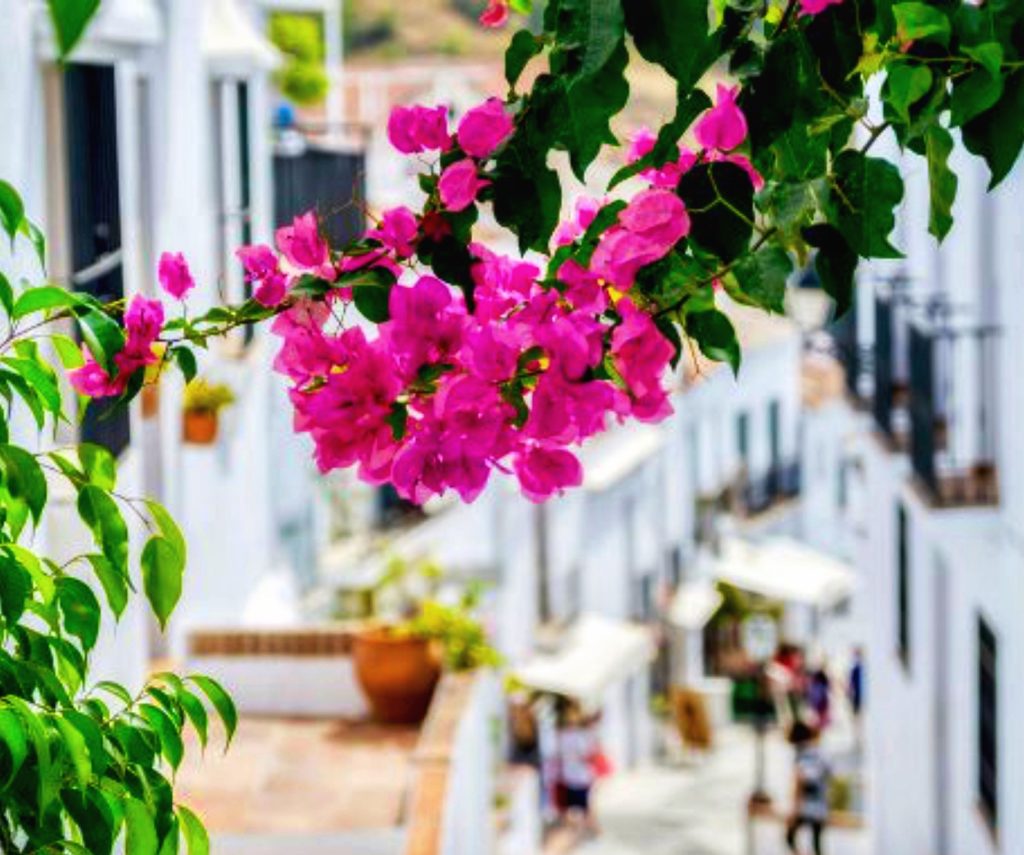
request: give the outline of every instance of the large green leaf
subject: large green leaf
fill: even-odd
[[[949,41],[951,30],[950,20],[945,12],[936,5],[919,2],[904,2],[893,5],[892,10],[896,21],[897,37],[902,43],[918,41],[934,41],[946,46]]]
[[[50,16],[53,23],[59,52],[62,58],[67,58],[84,34],[90,21],[100,6],[100,0],[47,0]]]
[[[954,81],[951,100],[951,126],[958,127],[989,109],[997,103],[1003,91],[1004,84],[1001,66],[1003,59],[1002,46],[997,42],[989,42],[978,46],[962,48],[964,52],[979,63],[979,67],[965,76]]]
[[[11,184],[0,178],[0,226],[7,234],[12,244],[22,222],[24,218],[24,205],[20,196]]]
[[[933,83],[933,75],[928,67],[921,65],[898,64],[891,67],[887,74],[883,95],[899,117],[906,123],[911,123],[910,108],[928,93]]]
[[[691,88],[701,77],[716,57],[717,46],[709,33],[709,20],[710,4],[705,0],[629,0],[623,3],[626,26],[642,56],[649,61],[660,65],[685,89]]]
[[[179,767],[184,755],[184,748],[179,728],[163,709],[152,704],[142,703],[138,708],[140,713],[157,734],[159,738],[163,755],[174,770]]]
[[[198,687],[210,702],[219,715],[224,726],[229,744],[236,730],[238,721],[238,714],[232,699],[218,682],[205,675],[193,674],[186,679]]]
[[[177,810],[186,843],[188,855],[209,855],[210,849],[210,842],[207,832],[200,819],[189,809],[183,805],[178,805]]]
[[[854,277],[859,258],[837,228],[829,224],[817,224],[803,229],[804,240],[811,246],[817,248],[815,259],[815,267],[823,289],[836,302],[836,314],[844,314],[851,304],[854,290]]]
[[[82,302],[80,297],[73,292],[57,286],[46,285],[27,289],[18,296],[13,308],[12,315],[16,320],[36,312],[57,308],[67,308],[78,305]]]
[[[735,375],[739,373],[741,362],[741,352],[734,328],[728,317],[719,310],[713,308],[702,311],[686,313],[685,327],[687,335],[696,341],[702,353],[709,359],[727,362],[731,367]]]
[[[7,751],[6,766],[7,772],[5,779],[0,784],[0,792],[6,789],[17,774],[28,755],[28,743],[23,725],[20,717],[8,708],[0,707],[0,741],[5,747]]]
[[[787,280],[793,269],[792,261],[786,251],[776,246],[766,246],[757,252],[743,256],[733,265],[732,272],[738,284],[741,300],[775,313],[784,313],[785,309],[784,302]]]
[[[123,613],[128,601],[129,581],[126,573],[115,568],[106,555],[90,554],[85,556],[102,587],[108,604],[116,618],[120,618]]]
[[[100,607],[95,595],[89,586],[77,579],[66,576],[58,579],[56,583],[56,595],[63,617],[66,632],[78,638],[86,652],[95,646],[98,637],[100,625]]]
[[[125,337],[121,326],[103,311],[92,307],[80,307],[77,316],[82,337],[96,361],[111,375],[117,370],[113,357],[124,349]]]
[[[691,222],[690,239],[725,261],[731,261],[747,249],[753,229],[753,186],[747,173],[740,167],[728,162],[701,163],[690,169],[680,180],[678,191],[688,210]]]
[[[506,79],[510,87],[514,88],[526,65],[532,58],[542,52],[544,45],[543,39],[535,35],[529,29],[521,29],[514,34],[505,53],[504,65]]]
[[[964,124],[962,134],[964,144],[969,151],[984,158],[990,170],[989,191],[999,184],[1009,173],[1017,159],[1024,144],[1024,67],[1013,71],[1004,78],[1003,93],[995,105]]]
[[[9,495],[16,501],[24,502],[35,524],[38,525],[47,499],[47,484],[41,468],[35,457],[19,446],[4,444],[0,446],[0,461],[3,467],[3,485]]]
[[[164,536],[153,536],[147,542],[142,552],[141,561],[144,591],[162,628],[164,628],[181,595],[184,560],[178,549]]]
[[[925,140],[930,190],[930,206],[929,231],[940,240],[948,233],[953,224],[952,208],[955,201],[958,185],[957,175],[948,166],[948,158],[954,147],[952,136],[946,129],[936,123],[929,126],[925,133]]]
[[[92,533],[96,544],[115,570],[123,574],[127,574],[128,558],[128,528],[115,501],[103,490],[93,485],[85,485],[79,492],[77,507],[79,515]]]
[[[568,123],[564,140],[569,150],[573,170],[580,179],[584,181],[586,169],[597,156],[604,143],[614,144],[616,139],[610,128],[610,119],[624,108],[629,98],[629,86],[624,75],[629,55],[621,38],[617,46],[609,56],[605,64],[587,76],[580,75],[570,85],[568,91]]]
[[[157,855],[159,843],[152,814],[144,802],[130,797],[124,800],[123,806],[126,834],[125,849],[126,855]]]
[[[833,199],[834,221],[853,250],[864,258],[902,258],[901,252],[890,244],[889,237],[895,226],[896,209],[903,197],[903,183],[898,170],[892,163],[882,159],[869,157],[857,150],[847,149],[836,158],[833,167]]]

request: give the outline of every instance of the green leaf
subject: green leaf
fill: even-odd
[[[165,711],[156,705],[142,702],[137,709],[157,734],[160,740],[162,754],[174,770],[178,770],[184,755],[184,749],[182,739],[178,727]]]
[[[90,554],[85,556],[102,587],[108,604],[116,618],[120,618],[126,608],[128,600],[129,583],[127,575],[118,571],[104,555]]]
[[[55,349],[63,367],[68,370],[72,370],[79,367],[84,364],[85,360],[80,347],[73,339],[66,335],[58,333],[54,333],[50,335],[50,339]]]
[[[2,307],[8,316],[12,315],[14,299],[12,286],[6,276],[0,270],[0,307]]]
[[[389,302],[390,292],[395,283],[395,275],[383,267],[371,267],[357,271],[354,275],[343,277],[342,283],[352,288],[354,303],[362,315],[373,323],[383,323],[389,319]]]
[[[902,43],[913,41],[935,41],[947,47],[951,31],[950,20],[940,8],[921,2],[904,2],[893,5],[892,10],[896,23],[898,40]]]
[[[186,678],[199,688],[211,703],[223,722],[227,736],[227,743],[229,746],[237,727],[238,719],[236,708],[233,701],[218,682],[208,676],[195,674]]]
[[[46,241],[45,236],[36,224],[26,217],[23,219],[19,228],[19,232],[31,243],[36,253],[41,270],[45,273],[46,269]]]
[[[95,359],[110,375],[118,371],[113,357],[124,348],[125,342],[124,332],[118,323],[101,310],[89,307],[78,312],[78,321],[83,340]]]
[[[785,310],[784,303],[787,280],[794,266],[787,252],[779,246],[767,246],[755,253],[743,256],[734,265],[732,270],[745,301],[770,311],[782,314]]]
[[[803,229],[804,240],[818,251],[815,257],[815,267],[824,291],[832,297],[836,304],[836,313],[840,315],[846,312],[851,304],[854,290],[854,276],[859,259],[838,229],[830,224],[817,224]]]
[[[186,843],[188,855],[209,855],[210,849],[210,842],[207,832],[200,819],[189,809],[183,805],[177,805],[177,811]]]
[[[559,8],[557,39],[563,44],[578,45],[582,56],[579,61],[578,76],[585,77],[596,75],[607,64],[622,42],[624,31],[624,18],[621,0],[560,0]]]
[[[16,696],[8,696],[5,700],[9,706],[14,708],[22,722],[36,762],[37,795],[39,813],[44,815],[56,796],[57,778],[51,772],[52,760],[46,728],[40,716],[22,699]]]
[[[26,604],[32,594],[32,577],[19,563],[6,553],[0,553],[0,610],[8,629],[14,626],[25,611]]]
[[[103,490],[108,491],[113,490],[116,485],[116,460],[109,450],[101,446],[89,443],[81,443],[77,450],[82,469],[88,481]]]
[[[186,384],[190,382],[197,376],[198,368],[196,357],[193,351],[187,347],[177,347],[172,351],[173,357],[181,373]]]
[[[68,720],[61,715],[57,715],[53,718],[57,729],[60,733],[62,741],[62,746],[67,755],[79,787],[83,788],[87,786],[92,776],[92,766],[84,737]]]
[[[629,0],[623,3],[626,27],[633,38],[637,49],[646,60],[659,64],[676,80],[682,89],[690,89],[701,77],[717,56],[717,45],[709,34],[709,3],[705,0]]]
[[[187,559],[187,543],[179,527],[171,514],[158,502],[152,499],[146,499],[146,506],[161,533],[178,553],[183,564]]]
[[[7,234],[12,244],[24,217],[24,205],[20,196],[11,184],[0,178],[0,225]]]
[[[887,76],[884,96],[900,118],[907,123],[911,123],[910,108],[928,93],[933,83],[933,75],[928,67],[920,65],[897,64],[890,67]]]
[[[125,855],[157,855],[159,843],[154,823],[153,817],[144,802],[134,798],[129,797],[124,800],[123,805],[126,834]]]
[[[133,702],[132,696],[124,687],[117,683],[110,681],[100,681],[95,686],[93,690],[104,691],[121,701],[127,707],[131,706]]]
[[[981,66],[966,76],[954,81],[951,99],[951,127],[958,127],[987,110],[996,104],[1003,92],[1004,84],[1001,69],[1003,58],[1002,46],[997,42],[991,42],[974,47],[963,48],[963,52],[979,62]]]
[[[21,720],[11,709],[0,707],[0,742],[7,748],[7,774],[0,787],[0,791],[6,790],[17,774],[28,755],[28,744]]]
[[[696,341],[702,353],[709,359],[727,362],[731,367],[735,375],[739,373],[741,362],[741,352],[734,328],[728,317],[717,309],[713,308],[705,311],[687,313],[685,324],[686,334]]]
[[[128,564],[128,533],[127,526],[114,500],[104,491],[93,485],[86,485],[80,489],[77,504],[79,516],[91,531],[96,544],[115,570],[126,575]]]
[[[686,205],[691,221],[690,239],[728,263],[746,250],[753,230],[753,186],[748,175],[741,167],[725,162],[698,164],[685,173],[679,183],[678,192]]]
[[[84,34],[89,23],[99,7],[101,0],[46,0],[53,24],[61,60],[67,58]]]
[[[56,597],[63,615],[65,631],[79,639],[85,652],[91,650],[95,645],[98,637],[100,625],[100,607],[95,595],[89,586],[77,579],[66,576],[56,580]]]
[[[565,131],[564,142],[569,150],[571,164],[575,173],[581,180],[585,180],[586,169],[597,156],[604,143],[615,144],[616,139],[610,128],[610,119],[621,111],[629,99],[629,86],[624,73],[629,60],[624,41],[620,40],[605,64],[587,76],[579,76],[569,85],[567,102],[568,106],[568,121]]]
[[[12,498],[25,502],[34,522],[38,526],[47,498],[47,484],[40,465],[34,456],[18,446],[3,443],[0,447],[0,459],[4,472],[3,485]]]
[[[205,707],[197,697],[183,688],[176,693],[176,697],[184,712],[197,734],[202,747],[206,748],[208,736],[208,718]]]
[[[163,630],[181,595],[184,561],[180,553],[169,540],[161,536],[154,536],[148,540],[142,552],[141,562],[144,592]]]
[[[57,308],[67,308],[81,304],[81,300],[75,293],[61,287],[50,285],[46,285],[26,290],[19,295],[14,305],[12,317],[19,319],[35,312]]]
[[[514,89],[517,82],[525,67],[531,59],[542,52],[544,45],[543,39],[536,36],[527,29],[521,29],[514,34],[505,53],[505,77],[510,87]]]
[[[903,255],[888,242],[895,225],[895,211],[903,196],[903,183],[897,168],[886,160],[868,157],[856,150],[847,149],[836,158],[833,165],[833,195],[834,221],[850,246],[859,256],[870,258],[899,258]]]
[[[930,206],[929,231],[941,241],[953,226],[952,208],[955,201],[958,185],[957,175],[949,168],[948,159],[954,145],[951,133],[935,122],[925,130],[925,141],[930,191]]]
[[[1024,143],[1024,68],[1013,71],[1005,77],[1003,93],[994,106],[964,124],[962,134],[964,145],[969,151],[984,158],[990,170],[989,191],[998,185],[1009,173],[1017,159]]]

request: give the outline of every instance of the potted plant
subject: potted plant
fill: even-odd
[[[354,635],[353,654],[356,676],[366,696],[374,718],[383,723],[417,724],[423,720],[443,669],[464,670],[500,663],[500,655],[489,645],[484,627],[471,615],[479,598],[479,588],[468,587],[454,604],[446,604],[435,596],[441,576],[438,566],[428,562],[409,563],[396,557],[389,562],[388,570],[374,592],[378,617]],[[381,619],[379,611],[390,598],[395,618]]]
[[[191,381],[185,388],[183,400],[183,434],[185,442],[200,445],[210,445],[217,439],[220,410],[234,402],[235,398],[233,391],[226,384],[212,383],[200,378]]]
[[[165,353],[166,349],[164,345],[154,345],[154,353],[159,357],[157,361],[150,365],[146,366],[144,373],[144,382],[141,391],[141,414],[144,419],[152,419],[158,415],[160,402],[160,380],[165,364]]]

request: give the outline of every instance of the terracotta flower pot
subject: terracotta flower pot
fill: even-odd
[[[141,414],[144,419],[152,419],[159,413],[160,399],[160,390],[159,385],[152,383],[148,383],[142,387],[140,398],[141,398]]]
[[[211,410],[185,410],[183,416],[183,434],[185,442],[200,445],[209,445],[214,443],[217,437],[219,421],[217,413]]]
[[[440,664],[428,641],[420,638],[397,635],[385,628],[374,628],[357,633],[353,640],[353,656],[357,678],[368,700],[374,719],[384,723],[417,724],[424,719],[441,672]]]

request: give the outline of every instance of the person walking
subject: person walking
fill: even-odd
[[[831,720],[830,710],[831,700],[831,685],[825,663],[823,662],[811,670],[807,683],[807,702],[815,717],[815,727],[822,732],[829,724]]]
[[[557,747],[562,803],[566,817],[570,824],[580,825],[585,832],[596,833],[597,827],[592,813],[590,801],[591,790],[596,779],[595,759],[600,756],[600,747],[593,721],[587,719],[579,705],[570,701],[564,708],[557,738]]]
[[[795,749],[793,784],[793,810],[786,827],[786,842],[791,853],[798,853],[796,842],[797,836],[802,827],[807,826],[810,830],[815,855],[823,855],[823,837],[829,813],[828,800],[828,786],[831,775],[830,768],[819,746],[819,731],[803,721],[798,720],[791,726],[789,740]]]

